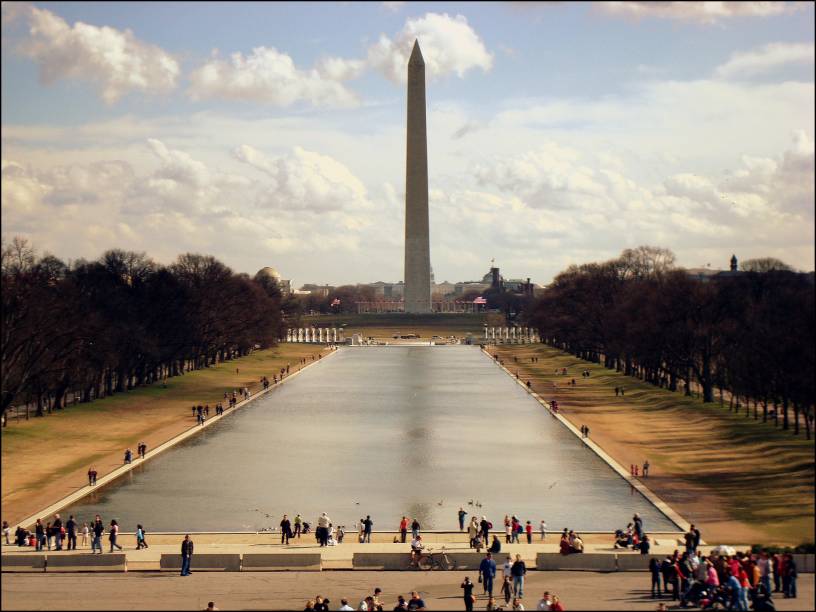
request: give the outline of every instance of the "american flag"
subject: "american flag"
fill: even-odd
[[[486,300],[485,298],[480,296],[481,297],[476,297],[473,301],[474,304],[486,304]]]
[[[335,306],[340,305],[340,300],[339,298],[335,298],[331,303],[331,306]]]

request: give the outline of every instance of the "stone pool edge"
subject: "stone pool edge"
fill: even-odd
[[[79,501],[85,497],[111,483],[154,457],[202,431],[224,417],[233,413],[258,398],[267,394],[298,375],[310,367],[320,363],[331,356],[339,352],[339,348],[328,353],[287,376],[275,385],[270,385],[267,389],[263,389],[236,403],[235,407],[227,410],[221,415],[214,416],[206,419],[203,424],[194,426],[171,438],[145,454],[144,459],[135,458],[130,464],[125,464],[98,479],[95,486],[86,485],[73,493],[60,499],[37,513],[23,519],[16,524],[25,528],[30,528],[35,524],[37,519],[49,516]]]
[[[583,438],[579,430],[563,416],[552,411],[549,402],[545,401],[537,392],[527,388],[526,383],[520,379],[516,378],[512,372],[493,357],[486,348],[481,348],[480,352],[486,356],[499,367],[514,381],[523,388],[531,396],[549,411],[551,415],[579,439],[615,472],[680,529],[684,532],[690,530],[690,523],[638,479],[636,479],[630,474],[614,459],[589,438]]]

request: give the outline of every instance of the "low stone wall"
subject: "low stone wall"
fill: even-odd
[[[648,571],[650,560],[654,558],[661,562],[665,557],[665,555],[657,555],[633,553],[628,554],[622,553],[617,555],[617,571]]]
[[[353,569],[381,570],[407,570],[410,562],[410,553],[358,553],[354,552],[352,559],[352,565]]]
[[[241,567],[241,554],[219,554],[203,553],[193,555],[191,563],[191,571],[240,571]],[[181,554],[162,554],[160,560],[160,569],[163,571],[180,571],[181,567]]]
[[[265,554],[258,553],[256,554],[244,554],[242,558],[241,571],[321,571],[322,567],[322,558],[320,553]]]
[[[47,559],[47,572],[122,572],[127,571],[126,553],[115,553],[113,554],[48,554]]]
[[[43,572],[45,568],[46,555],[42,554],[19,554],[17,555],[2,555],[2,572]]]
[[[578,571],[612,572],[617,571],[617,554],[584,553],[565,555],[558,553],[539,553],[536,558],[536,569],[546,571],[555,571],[559,570]]]

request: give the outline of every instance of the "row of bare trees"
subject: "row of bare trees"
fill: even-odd
[[[246,354],[256,346],[265,347],[275,343],[281,331],[281,294],[277,285],[271,277],[239,275],[211,256],[185,253],[167,268],[154,262],[144,254],[111,249],[95,261],[78,260],[69,265],[50,254],[39,257],[26,241],[17,237],[2,249],[2,414],[11,406],[35,406],[36,415],[66,406],[70,395],[86,402]]]
[[[691,394],[692,385],[698,385],[704,402],[714,402],[717,389],[721,403],[727,398],[729,407],[766,422],[771,414],[773,423],[788,430],[793,412],[793,431],[798,434],[801,420],[810,439],[814,405],[814,274],[796,273],[780,262],[769,259],[746,261],[742,272],[717,274],[702,279],[674,266],[674,256],[669,250],[651,247],[627,250],[615,260],[571,267],[557,276],[541,297],[530,305],[525,315],[546,342],[578,356],[670,390]]]

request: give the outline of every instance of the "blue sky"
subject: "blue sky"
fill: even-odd
[[[19,234],[63,258],[95,257],[113,246],[145,251],[164,263],[187,251],[208,252],[246,273],[271,264],[296,283],[401,280],[404,182],[404,67],[413,37],[419,37],[428,65],[431,256],[438,281],[480,278],[493,256],[508,276],[529,276],[543,285],[569,264],[611,258],[627,247],[653,243],[674,250],[681,265],[724,267],[733,251],[740,257],[776,256],[802,269],[813,269],[814,14],[811,3],[113,3],[8,3],[3,4],[2,91],[3,239]]]

